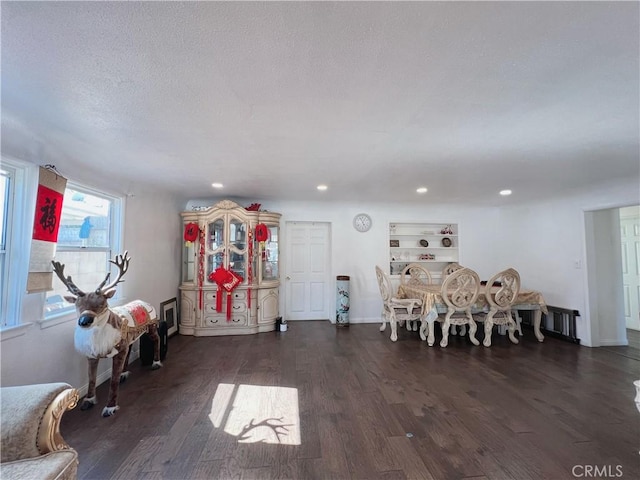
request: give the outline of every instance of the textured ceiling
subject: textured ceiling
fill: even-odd
[[[633,2],[191,2],[2,2],[2,152],[54,160],[59,171],[76,180],[108,175],[124,194],[142,185],[183,194],[189,199],[218,196],[270,199],[365,201],[474,202],[490,205],[529,200],[595,184],[640,177],[639,140],[639,3]],[[496,194],[503,187],[515,192],[507,201]],[[224,191],[212,191],[211,182],[223,182]],[[417,186],[429,187],[425,196],[415,194]],[[330,186],[323,194],[315,188],[319,182]]]

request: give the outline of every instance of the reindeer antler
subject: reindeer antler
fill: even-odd
[[[130,260],[130,258],[126,250],[123,255],[117,255],[115,260],[109,260],[109,262],[117,266],[119,271],[117,278],[109,284],[105,286],[110,277],[110,273],[107,274],[103,282],[96,288],[96,293],[105,293],[114,287],[123,280],[121,280],[125,273],[127,272]]]
[[[83,296],[86,294],[76,286],[73,282],[71,276],[65,277],[64,274],[64,269],[65,265],[60,263],[61,262],[53,261],[52,260],[53,270],[59,278],[71,293],[77,296]]]

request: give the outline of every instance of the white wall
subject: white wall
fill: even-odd
[[[332,285],[327,305],[335,305],[335,279],[337,275],[350,275],[350,322],[380,322],[381,301],[374,268],[377,264],[388,272],[389,254],[389,224],[398,222],[455,223],[459,224],[460,263],[472,266],[482,275],[489,275],[493,265],[491,242],[486,235],[491,233],[482,226],[490,216],[496,215],[493,210],[479,209],[471,207],[387,204],[336,204],[328,203],[274,202],[267,205],[267,209],[282,212],[282,227],[289,221],[319,221],[331,223]],[[366,233],[357,232],[352,225],[353,216],[361,212],[369,213],[373,223],[372,228]],[[287,265],[287,245],[281,246],[282,271],[286,273]],[[282,239],[287,238],[283,231]]]
[[[635,206],[624,207],[619,209],[620,218],[635,217],[640,217],[640,205],[633,205]]]
[[[623,298],[623,283],[621,253],[621,243],[619,209],[605,209],[585,212],[587,266],[589,274],[587,276],[589,294],[588,299],[588,310],[590,314],[590,323],[591,343],[598,345],[627,345]]]
[[[286,243],[286,223],[297,221],[331,223],[331,272],[332,284],[325,303],[330,306],[335,305],[335,279],[337,275],[350,275],[350,323],[380,322],[381,301],[374,266],[379,265],[388,272],[389,254],[389,224],[397,222],[459,223],[460,263],[473,267],[481,276],[489,278],[496,268],[497,262],[495,245],[497,241],[495,226],[498,218],[498,211],[494,209],[452,205],[431,206],[426,203],[422,205],[367,203],[299,202],[251,199],[232,199],[243,206],[259,201],[264,209],[281,213],[281,235],[280,258],[282,263],[280,268],[282,281],[287,272],[288,251]],[[373,224],[371,229],[365,233],[357,232],[352,225],[353,217],[362,211],[371,215]],[[191,200],[187,206],[208,206],[214,204],[221,199]],[[284,295],[280,295],[280,311],[285,312]],[[333,318],[333,312],[328,312],[328,318]],[[504,263],[503,268],[510,265]]]
[[[637,204],[640,200],[640,190],[637,179],[625,181],[571,194],[564,197],[541,201],[535,204],[504,207],[500,210],[499,228],[504,236],[503,248],[497,250],[501,260],[518,257],[517,266],[522,276],[524,287],[541,290],[549,305],[578,310],[581,315],[577,321],[577,334],[583,345],[598,346],[600,340],[592,338],[591,320],[598,322],[597,314],[590,312],[588,293],[588,276],[597,274],[593,268],[589,272],[586,245],[587,238],[585,216],[586,211],[602,210]]]
[[[123,283],[118,286],[127,301],[139,298],[150,302],[158,309],[161,302],[178,296],[182,231],[180,213],[184,203],[167,195],[159,194],[137,193],[135,197],[127,198],[125,209],[124,242],[123,247],[130,252],[131,264]],[[1,385],[6,386],[45,382],[67,382],[83,391],[87,384],[86,359],[74,350],[73,335],[76,320],[74,315],[67,316],[65,321],[43,322],[44,294],[25,294],[23,305],[23,322],[32,322],[22,335],[15,337],[3,335],[0,345],[0,363]],[[111,362],[102,360],[98,371],[104,379],[104,374],[110,367]],[[108,189],[108,185],[93,184],[92,187]],[[10,292],[11,296],[20,292]]]

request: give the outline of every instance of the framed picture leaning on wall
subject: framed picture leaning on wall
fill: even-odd
[[[174,334],[178,332],[178,315],[177,298],[172,298],[172,299],[165,301],[160,304],[160,321],[166,321],[168,329],[168,336],[172,336]]]

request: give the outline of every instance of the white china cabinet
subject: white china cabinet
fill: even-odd
[[[266,211],[251,211],[229,200],[224,200],[212,206],[182,213],[184,236],[179,332],[184,335],[209,336],[251,334],[274,330],[279,311],[279,228],[280,214]]]

